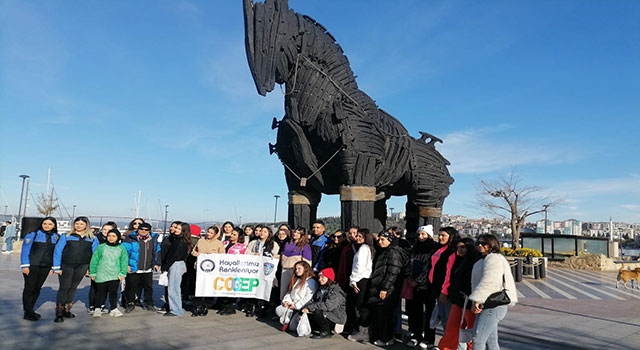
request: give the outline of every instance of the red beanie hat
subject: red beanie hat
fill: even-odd
[[[326,269],[321,270],[319,274],[319,276],[324,276],[326,277],[333,282],[335,281],[335,274],[333,269],[331,268],[324,268]]]
[[[192,236],[199,237],[201,234],[202,229],[198,225],[192,224],[190,226],[190,232]]]

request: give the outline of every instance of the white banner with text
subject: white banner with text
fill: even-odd
[[[254,255],[234,254],[202,254],[198,256],[196,268],[197,272],[195,297],[227,297],[256,298],[269,301],[272,285],[278,265],[278,259]]]

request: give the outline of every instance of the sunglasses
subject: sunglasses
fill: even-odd
[[[331,238],[336,239],[341,239],[345,237],[342,235],[335,235]]]
[[[138,225],[142,224],[142,222],[134,222],[133,225]]]
[[[477,246],[486,245],[486,242],[482,241],[478,241],[474,244]]]
[[[147,228],[140,228],[137,230],[142,231],[151,231]]]

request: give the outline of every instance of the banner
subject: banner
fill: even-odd
[[[195,297],[227,297],[256,298],[268,301],[278,265],[278,259],[254,255],[234,254],[202,254],[197,257],[196,269],[197,273]]]

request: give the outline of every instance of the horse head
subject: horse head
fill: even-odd
[[[276,83],[281,84],[285,83],[288,77],[291,66],[295,64],[295,57],[297,53],[295,46],[295,32],[298,29],[286,24],[295,23],[296,14],[288,6],[287,0],[267,0],[263,3],[255,3],[251,0],[243,0],[245,31],[245,45],[248,62],[258,93],[263,96],[274,89]]]

